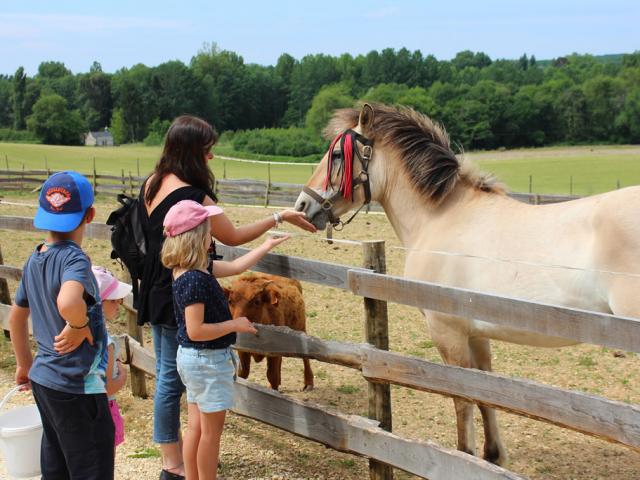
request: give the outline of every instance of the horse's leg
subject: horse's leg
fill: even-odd
[[[303,391],[309,391],[313,390],[314,386],[314,378],[312,370],[310,365],[310,361],[307,357],[303,359],[304,367],[304,384]]]
[[[508,458],[507,452],[501,440],[496,415],[495,409],[482,405],[478,405],[483,419],[484,435],[485,435],[484,452],[484,459],[495,464],[503,466],[507,464]],[[484,371],[491,371],[491,352],[490,341],[485,338],[476,338],[469,341],[472,357],[472,362],[474,367]]]
[[[247,352],[239,351],[238,355],[240,362],[237,375],[244,379],[248,378],[250,371],[251,354]]]
[[[469,339],[466,326],[467,321],[461,318],[427,311],[425,315],[428,321],[432,339],[445,363],[466,368],[472,367],[471,350],[469,346]],[[453,398],[457,423],[457,449],[472,455],[476,455],[475,430],[473,420],[473,403],[457,398]]]

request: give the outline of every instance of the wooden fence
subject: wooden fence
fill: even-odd
[[[624,445],[640,452],[640,407],[600,397],[482,371],[443,365],[386,351],[368,344],[350,344],[323,340],[287,329],[259,326],[259,336],[239,335],[237,349],[294,357],[304,357],[360,370],[371,384],[393,384],[468,400],[557,425]],[[573,340],[640,352],[640,323],[637,319],[544,304],[391,276],[364,268],[339,265],[270,253],[253,269],[348,291],[365,298],[365,302],[394,302],[477,319]],[[442,448],[431,443],[402,439],[382,429],[370,420],[331,413],[320,407],[313,407],[245,382],[239,382],[236,412],[338,449],[367,457],[374,461],[373,478],[389,478],[390,472],[374,468],[380,462],[426,478],[458,479],[463,478],[522,478],[512,473],[465,454]],[[151,353],[130,337],[120,337],[134,369],[154,376],[155,361]],[[32,219],[24,217],[0,217],[0,229],[33,230]],[[103,239],[109,238],[108,226],[89,223],[88,236]],[[228,259],[236,258],[249,250],[220,245],[220,252]],[[21,273],[16,267],[0,266],[0,277],[19,278]],[[376,388],[370,402],[378,409],[385,402]],[[378,422],[387,421],[377,412]]]
[[[224,203],[263,206],[293,206],[304,185],[288,183],[274,183],[270,181],[243,179],[232,180],[228,179],[218,179],[215,185],[215,192]],[[135,176],[130,172],[121,171],[121,175],[110,175],[98,174],[94,169],[92,173],[83,173],[92,183],[95,195],[114,196],[122,192],[131,196],[137,194],[141,184],[145,177]],[[0,190],[27,191],[37,189],[53,171],[49,170],[0,170]],[[510,196],[525,203],[540,204],[554,203],[579,198],[575,196],[525,193],[509,193]],[[380,205],[374,203],[367,207],[367,211],[382,211]]]

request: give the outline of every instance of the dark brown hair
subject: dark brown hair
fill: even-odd
[[[213,126],[201,118],[189,115],[183,115],[176,118],[171,125],[166,135],[162,156],[154,168],[153,177],[148,186],[145,195],[146,204],[150,204],[160,188],[163,178],[168,174],[174,174],[182,181],[202,190],[215,201],[218,201],[214,191],[215,179],[205,160],[205,155],[218,140],[218,135]]]

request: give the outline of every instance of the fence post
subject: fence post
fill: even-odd
[[[0,303],[7,305],[11,305],[11,300],[9,292],[8,283],[5,278],[0,278]],[[2,251],[0,245],[0,265],[4,264],[3,260]],[[4,335],[6,338],[10,338],[9,331],[4,329]]]
[[[226,160],[223,160],[223,179],[226,179],[227,178],[226,173]]]
[[[131,173],[131,171],[129,171],[130,189],[130,194],[133,198],[134,194],[134,190],[133,177]]]
[[[147,398],[146,379],[144,372],[130,364],[130,378],[132,395],[142,398]],[[137,324],[137,313],[125,307],[127,328],[128,335],[138,341],[142,347],[143,341],[142,327]],[[126,282],[131,283],[133,282],[127,270],[125,269]]]
[[[25,181],[25,165],[26,164],[22,163],[22,170],[20,187],[20,191],[23,191],[25,187],[24,183]]]
[[[532,175],[529,175],[529,192],[531,195],[532,191]]]
[[[137,176],[139,179],[140,175],[140,162],[139,158],[136,159],[137,169]]]
[[[267,171],[268,175],[266,186],[265,197],[265,201],[264,206],[268,208],[269,202],[269,196],[271,180],[271,174],[270,163],[267,163],[268,173]]]
[[[124,169],[121,169],[121,174],[122,192],[124,194],[126,194],[126,183]]]
[[[366,342],[382,350],[389,350],[387,302],[364,297]],[[380,422],[380,427],[387,431],[392,432],[392,420],[390,387],[389,383],[382,383],[368,382],[368,397],[369,401],[368,416]],[[363,246],[363,267],[386,275],[385,241],[364,241]],[[370,480],[393,480],[393,468],[383,463],[373,460],[369,460]]]
[[[573,178],[574,177],[570,176],[569,193],[571,195],[573,195]]]
[[[96,164],[95,155],[93,158],[93,182],[94,196],[98,195],[97,194],[97,189],[98,185],[97,184],[97,179]]]
[[[6,170],[9,171],[9,163],[8,156],[9,155],[5,154],[5,158]]]

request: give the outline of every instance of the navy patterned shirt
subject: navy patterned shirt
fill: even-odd
[[[217,323],[230,320],[231,316],[227,300],[221,287],[214,276],[199,270],[191,270],[184,273],[174,280],[172,286],[174,307],[176,322],[178,327],[177,336],[178,343],[184,347],[200,349],[222,349],[234,344],[236,340],[236,333],[231,333],[213,340],[203,341],[193,341],[188,337],[185,320],[185,310],[187,306],[200,303],[204,303],[204,323]]]

